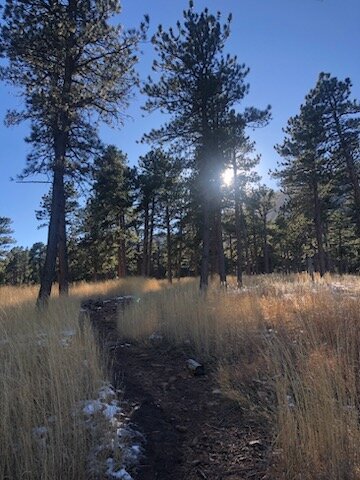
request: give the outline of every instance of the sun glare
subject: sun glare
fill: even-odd
[[[224,186],[228,186],[227,187],[231,185],[233,181],[233,171],[231,168],[227,168],[222,174],[222,181]]]

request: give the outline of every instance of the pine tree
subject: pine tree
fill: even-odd
[[[289,196],[292,201],[302,205],[303,210],[307,211],[312,218],[314,227],[317,246],[318,261],[320,274],[324,275],[326,268],[326,263],[324,245],[324,219],[325,211],[323,193],[324,184],[326,184],[327,174],[328,156],[325,149],[325,136],[322,121],[321,112],[313,106],[313,94],[311,90],[300,110],[300,114],[289,119],[288,124],[285,130],[286,136],[282,145],[277,145],[276,150],[285,160],[279,164],[280,169],[275,172],[274,176],[280,179],[285,194]]]
[[[89,161],[99,144],[96,127],[98,119],[108,122],[123,120],[122,111],[127,105],[131,89],[136,82],[134,67],[137,60],[134,50],[144,32],[132,30],[125,32],[120,27],[113,24],[112,17],[120,12],[119,1],[93,0],[85,2],[70,0],[59,2],[40,0],[34,3],[23,0],[6,0],[0,39],[0,48],[7,57],[8,63],[2,70],[2,76],[10,83],[21,88],[25,104],[23,112],[11,112],[8,116],[8,123],[17,123],[23,120],[30,120],[31,132],[28,140],[34,146],[23,175],[51,172],[53,178],[51,210],[46,258],[38,301],[39,306],[46,303],[50,293],[55,270],[57,252],[64,257],[64,265],[67,270],[64,178],[70,176],[82,176],[88,171]],[[67,293],[68,272],[64,271],[62,292]]]
[[[358,236],[360,236],[360,119],[360,104],[355,100],[351,99],[351,82],[349,78],[341,81],[327,73],[321,73],[315,88],[311,91],[312,104],[321,116],[321,122],[325,137],[326,147],[328,151],[332,156],[332,167],[333,175],[336,175],[338,179],[338,188],[345,184],[349,186],[348,190],[352,199],[354,207],[353,214],[356,223]]]
[[[11,219],[6,217],[0,217],[0,261],[2,261],[9,247],[15,242],[12,236],[13,232],[14,233],[11,227],[11,223],[12,223]]]
[[[93,241],[107,246],[106,253],[111,258],[112,252],[116,251],[117,275],[120,279],[127,275],[127,259],[126,255],[127,225],[127,213],[132,203],[132,199],[130,194],[131,176],[131,172],[126,163],[127,159],[125,154],[113,146],[109,146],[105,150],[103,154],[96,159],[94,167],[94,183],[89,204],[89,213],[91,218]],[[99,256],[100,252],[96,252],[95,255]]]
[[[197,174],[202,212],[202,254],[200,287],[206,289],[208,282],[210,247],[213,228],[217,229],[216,237],[218,251],[222,249],[220,216],[221,218],[221,202],[220,193],[221,174],[225,164],[224,145],[227,117],[232,107],[241,101],[248,92],[249,86],[244,82],[249,70],[243,65],[238,63],[237,58],[223,53],[226,42],[230,34],[231,15],[222,26],[220,12],[213,16],[206,8],[200,15],[194,11],[193,2],[189,2],[189,10],[184,11],[184,20],[182,24],[178,21],[176,32],[171,27],[167,33],[160,27],[152,39],[160,60],[154,61],[153,69],[161,74],[156,83],[150,79],[143,89],[149,98],[145,107],[149,112],[158,109],[170,115],[170,120],[163,128],[153,131],[144,138],[149,141],[181,141],[183,147],[188,146],[194,151],[194,168]]]

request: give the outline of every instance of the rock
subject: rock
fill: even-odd
[[[179,431],[181,433],[185,433],[189,430],[188,429],[186,426],[180,425],[176,425],[176,427],[175,427],[177,431]]]
[[[248,442],[249,446],[262,446],[262,444],[261,440],[253,440]]]

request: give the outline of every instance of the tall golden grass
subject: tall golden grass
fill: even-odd
[[[305,275],[280,276],[275,275],[246,278],[244,289],[238,291],[232,284],[225,292],[212,285],[207,295],[199,294],[196,281],[181,284],[171,289],[148,293],[118,316],[119,332],[126,338],[146,341],[154,331],[174,343],[192,345],[194,351],[201,359],[216,362],[219,381],[224,393],[236,400],[249,415],[256,415],[260,421],[265,420],[268,430],[274,432],[274,450],[277,460],[274,478],[288,480],[348,480],[360,479],[360,433],[359,410],[360,338],[360,278],[351,276],[316,278],[314,283]]]
[[[81,300],[87,298],[98,298],[125,295],[137,295],[157,291],[166,286],[166,282],[140,278],[96,283],[80,283],[71,286],[70,298],[59,298],[55,285],[48,310],[38,311],[35,307],[38,286],[11,287],[6,285],[0,289],[0,480],[87,480],[104,475],[105,459],[95,458],[102,437],[108,437],[106,422],[99,417],[91,428],[81,412],[85,401],[97,398],[99,389],[107,379],[93,333],[87,321],[80,330],[78,321]]]
[[[90,328],[85,326],[81,333],[78,328],[79,300],[54,300],[50,303],[48,311],[40,313],[34,307],[34,289],[19,289],[16,294],[14,290],[0,289],[1,302],[0,317],[0,410],[1,414],[0,429],[0,478],[12,480],[19,479],[33,480],[46,479],[89,479],[89,453],[93,447],[95,441],[81,419],[81,402],[95,397],[104,377],[96,345]]]

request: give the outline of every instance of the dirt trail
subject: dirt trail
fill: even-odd
[[[137,344],[126,344],[118,337],[115,321],[118,309],[124,308],[124,303],[118,300],[88,301],[84,305],[89,312],[92,323],[98,333],[102,350],[109,360],[109,366],[114,386],[124,390],[124,407],[136,429],[144,435],[144,453],[135,473],[131,472],[135,480],[232,480],[251,479],[260,480],[270,479],[269,471],[269,446],[261,426],[252,423],[244,417],[238,405],[222,395],[216,381],[215,371],[208,365],[204,376],[194,377],[186,369],[185,365],[190,353],[184,349],[174,348],[159,340],[149,345]]]

